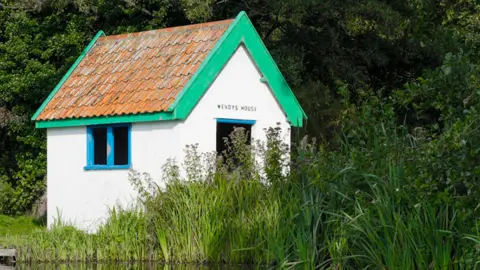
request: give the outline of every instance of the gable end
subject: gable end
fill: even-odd
[[[268,51],[246,13],[242,11],[220,39],[197,71],[177,97],[175,101],[168,110],[174,113],[174,118],[179,119],[186,119],[193,109],[238,48],[243,45],[247,50],[257,67],[263,75],[263,81],[267,83],[287,116],[288,120],[292,126],[299,127],[303,127],[303,120],[306,119],[306,115],[272,57]]]

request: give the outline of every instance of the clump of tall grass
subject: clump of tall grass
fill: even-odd
[[[275,156],[275,163],[279,163],[278,155],[274,155],[273,151],[283,151],[280,156],[285,156],[282,148],[265,151],[263,157],[252,155],[254,146],[245,145],[246,137],[244,133],[238,132],[233,134],[229,150],[217,159],[215,155],[198,153],[196,145],[187,147],[185,160],[181,167],[174,163],[167,164],[164,171],[167,172],[165,189],[156,186],[148,177],[133,173],[131,179],[139,191],[140,197],[146,208],[147,218],[152,226],[148,229],[154,232],[161,255],[165,260],[172,261],[203,262],[208,261],[234,263],[269,263],[280,257],[287,257],[283,250],[275,250],[276,247],[287,245],[289,231],[288,228],[290,220],[284,219],[288,210],[278,189],[278,184],[263,178],[259,163],[271,164],[267,176],[273,173],[274,165],[280,170],[285,167],[275,165],[271,157]],[[275,173],[284,179],[279,182],[287,182],[284,174]],[[284,189],[283,194],[287,199],[289,191]],[[185,168],[183,179],[179,168]]]
[[[148,238],[146,233],[145,218],[140,210],[132,209],[124,209],[117,207],[111,209],[108,221],[100,227],[98,231],[94,234],[89,234],[84,231],[76,229],[75,227],[58,219],[49,231],[38,230],[25,236],[14,237],[10,238],[10,244],[16,247],[19,256],[18,260],[22,262],[81,262],[104,261],[136,261],[148,259],[158,259],[156,258],[149,258],[146,252],[147,248],[146,242]]]

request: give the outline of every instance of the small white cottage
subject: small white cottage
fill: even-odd
[[[170,158],[181,160],[186,145],[198,143],[200,151],[211,152],[222,146],[222,135],[237,125],[243,125],[257,141],[265,137],[265,128],[281,125],[283,131],[290,130],[290,126],[301,127],[306,116],[245,12],[241,12],[235,19],[121,35],[107,36],[100,30],[31,119],[36,121],[36,128],[47,128],[47,161],[48,227],[60,215],[63,221],[69,222],[82,229],[94,231],[107,216],[108,208],[118,203],[129,204],[134,196],[133,189],[128,180],[129,169],[148,173],[155,179],[161,178],[161,166]]]

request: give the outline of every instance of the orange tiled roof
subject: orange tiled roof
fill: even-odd
[[[166,111],[209,53],[233,20],[215,22],[128,34],[109,36],[99,38],[80,63],[39,115],[36,120],[53,120],[62,119],[149,113]]]

